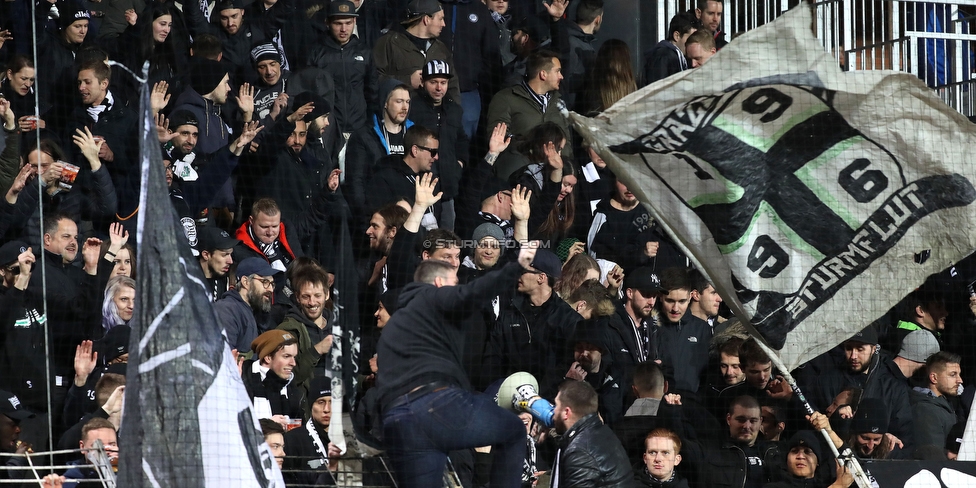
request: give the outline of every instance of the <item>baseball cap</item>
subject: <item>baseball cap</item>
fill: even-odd
[[[228,232],[216,227],[198,227],[199,250],[208,252],[219,249],[232,249],[240,242],[237,238],[230,235]]]
[[[647,267],[639,267],[626,274],[623,283],[624,289],[635,289],[639,291],[646,297],[655,296],[661,289],[661,285],[659,277],[655,274],[651,268]]]
[[[932,333],[927,330],[915,330],[906,335],[902,342],[901,349],[898,356],[908,360],[920,363],[924,363],[932,354],[939,353],[941,349],[938,341]]]
[[[448,63],[443,60],[437,60],[435,59],[425,64],[422,73],[422,79],[425,80],[436,77],[451,78],[454,76]]]
[[[539,45],[551,38],[550,29],[542,19],[534,15],[529,15],[519,20],[515,25],[512,31],[520,30],[526,34]]]
[[[292,333],[288,331],[279,329],[274,329],[263,333],[251,342],[251,348],[256,354],[257,358],[263,358],[272,354],[282,345],[297,344],[298,338]]]
[[[34,418],[35,414],[25,409],[17,396],[11,392],[3,390],[0,390],[0,413],[14,420],[19,421],[27,419]]]
[[[263,258],[253,257],[245,258],[237,267],[236,274],[238,277],[255,275],[262,276],[272,276],[282,272],[274,268],[265,260]]]
[[[6,243],[0,246],[0,266],[6,266],[17,262],[20,254],[25,253],[30,246],[22,241],[15,240]]]
[[[330,18],[333,17],[358,17],[354,3],[349,0],[334,0],[329,4],[327,16]]]
[[[442,8],[438,0],[411,0],[407,7],[407,16],[405,20],[401,21],[401,24],[409,24],[426,15],[433,15],[442,10]]]
[[[845,341],[846,342],[855,342],[874,345],[878,343],[878,336],[877,332],[873,326],[868,326],[861,330]]]
[[[539,271],[544,273],[553,279],[561,277],[561,263],[558,257],[553,252],[546,249],[538,249],[534,259],[531,264],[531,267]]]

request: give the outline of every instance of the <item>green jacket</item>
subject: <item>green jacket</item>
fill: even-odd
[[[288,313],[285,320],[276,328],[294,333],[298,338],[298,355],[296,359],[296,366],[293,371],[294,375],[293,382],[306,392],[310,380],[314,375],[315,367],[322,357],[315,349],[315,345],[312,341],[308,328],[317,326],[309,321],[299,312]],[[332,327],[332,321],[328,320],[325,330],[331,333]],[[327,310],[323,313],[327,317],[331,316],[331,310]]]
[[[552,122],[558,125],[563,131],[567,139],[567,144],[563,151],[564,156],[571,152],[570,135],[568,121],[560,111],[560,107],[564,105],[557,90],[552,91],[550,100],[544,113],[539,105],[531,96],[523,84],[519,84],[502,89],[493,97],[489,106],[487,118],[489,131],[499,123],[508,123],[508,133],[517,136],[525,136],[533,128],[545,122]]]
[[[5,147],[0,156],[0,194],[4,196],[19,172],[20,168],[19,150],[20,134],[18,130],[10,131],[3,129],[5,140]]]
[[[401,27],[395,27],[378,39],[373,50],[374,63],[379,74],[379,82],[382,83],[384,79],[393,78],[413,88],[418,88],[410,84],[411,75],[418,70],[422,71],[423,67],[431,60],[442,60],[447,62],[451,69],[452,73],[456,72],[451,50],[440,39],[432,39],[430,46],[425,52],[420,51]],[[456,100],[461,100],[459,84],[457,76],[453,76],[449,82],[448,96]]]

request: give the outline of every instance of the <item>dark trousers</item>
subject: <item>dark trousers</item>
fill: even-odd
[[[490,478],[492,487],[520,487],[522,466],[525,455],[525,428],[518,416],[497,406],[492,397],[454,387],[447,387],[412,398],[408,393],[384,414],[383,422],[384,440],[400,488],[427,488],[441,486],[447,458],[449,451],[491,445],[493,461]]]

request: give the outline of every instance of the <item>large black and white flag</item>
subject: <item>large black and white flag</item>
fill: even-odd
[[[137,238],[138,270],[136,313],[133,319],[124,413],[121,429],[119,486],[131,487],[218,488],[228,487],[279,488],[284,486],[279,469],[261,433],[236,365],[219,327],[198,265],[192,256],[168,196],[154,123],[149,112],[149,95],[145,84],[142,90],[141,157],[142,184]]]
[[[596,119],[571,114],[578,129],[704,271],[735,313],[762,334],[790,370],[831,348],[880,317],[927,278],[976,249],[973,231],[976,168],[968,160],[976,150],[973,126],[911,75],[884,71],[841,72],[836,59],[826,53],[813,35],[811,10],[804,4],[765,26],[740,36],[698,69],[682,72],[626,97]],[[930,249],[930,257],[917,265],[912,256]]]

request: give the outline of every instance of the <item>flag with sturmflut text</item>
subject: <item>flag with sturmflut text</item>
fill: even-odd
[[[142,177],[137,239],[137,290],[127,373],[122,424],[120,430],[120,465],[118,487],[225,488],[284,488],[281,473],[262,434],[233,357],[218,324],[199,265],[193,257],[168,196],[154,122],[149,112],[149,89],[144,84],[141,99],[143,112],[140,127]]]
[[[882,71],[843,72],[812,34],[812,12],[805,3],[769,24],[738,37],[699,68],[673,75],[626,97],[595,119],[570,114],[577,128],[707,276],[737,316],[763,336],[790,369],[820,355],[878,319],[927,278],[972,252],[976,245],[973,231],[976,169],[969,160],[976,151],[975,127],[910,74]],[[914,254],[930,250],[929,258],[916,264]]]

